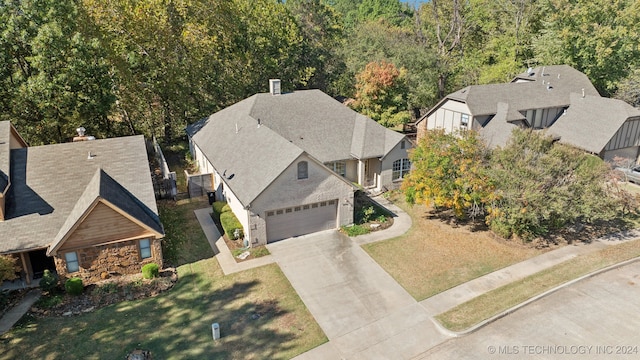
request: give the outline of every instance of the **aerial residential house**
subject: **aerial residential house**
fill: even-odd
[[[640,111],[621,101],[601,97],[586,75],[567,65],[557,65],[544,67],[531,68],[526,72],[515,77],[510,83],[469,86],[448,95],[437,104],[417,122],[419,140],[430,129],[443,129],[449,132],[471,129],[477,130],[490,146],[505,146],[514,127],[541,129],[558,138],[560,142],[568,144],[599,156],[608,161],[617,156],[637,161],[640,142]]]
[[[337,227],[353,223],[354,185],[376,192],[398,187],[410,168],[407,152],[413,145],[404,135],[385,128],[374,121],[350,109],[318,89],[281,93],[279,80],[272,80],[270,84],[271,92],[254,95],[187,127],[192,155],[202,173],[211,173],[216,200],[226,200],[244,227],[246,239],[254,245]]]
[[[21,277],[29,284],[47,269],[56,271],[62,278],[81,277],[86,285],[112,276],[139,273],[143,264],[154,262],[161,266],[163,261],[160,241],[164,234],[158,215],[143,136],[136,136],[29,147],[9,121],[2,121],[0,125],[0,186],[3,190],[0,200],[0,254],[10,255],[16,258],[21,269]],[[91,137],[80,136],[75,140],[86,140]]]

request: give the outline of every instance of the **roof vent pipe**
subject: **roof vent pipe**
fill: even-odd
[[[544,71],[545,71],[545,67],[542,67],[541,76],[545,76]]]
[[[261,126],[261,121],[258,117],[257,122],[257,127],[260,128]]]
[[[270,91],[271,95],[281,95],[281,80],[279,79],[270,79],[269,81]]]
[[[583,87],[582,89],[582,98],[586,97],[585,96],[585,91]]]

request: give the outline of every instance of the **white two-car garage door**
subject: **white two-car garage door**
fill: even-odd
[[[337,200],[332,200],[275,210],[267,211],[266,216],[267,242],[271,242],[287,238],[311,233],[324,230],[333,229],[337,227]]]

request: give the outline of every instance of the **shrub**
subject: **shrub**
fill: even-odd
[[[225,207],[226,208],[228,212],[230,210],[227,203],[222,201],[217,201],[212,204],[212,205],[214,213],[218,215],[218,216],[225,211]]]
[[[53,273],[51,273],[49,269],[45,270],[43,275],[39,283],[40,288],[45,292],[50,292],[54,290],[57,286],[58,284],[58,280],[57,276]]]
[[[234,214],[229,211],[227,212],[223,212],[220,216],[220,222],[224,231],[228,238],[233,239],[243,238],[243,229],[241,224]],[[240,230],[237,235],[235,229]]]
[[[83,291],[84,287],[83,284],[82,279],[78,277],[68,279],[65,283],[65,289],[68,294],[75,295],[80,295]]]
[[[17,278],[16,273],[16,258],[12,257],[13,256],[0,255],[0,284],[5,280],[13,280]]]
[[[341,228],[343,232],[347,234],[348,236],[352,237],[366,234],[370,232],[370,228],[366,226],[360,225],[355,225],[351,226],[344,226]]]
[[[158,277],[159,273],[159,267],[157,264],[153,263],[148,263],[142,267],[142,273],[144,278],[146,279],[150,279],[156,277]]]
[[[36,303],[36,307],[40,308],[41,309],[50,309],[55,307],[63,302],[63,300],[64,294],[60,293],[55,293],[57,294],[51,294],[40,297]]]

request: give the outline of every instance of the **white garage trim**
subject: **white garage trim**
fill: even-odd
[[[335,228],[337,227],[337,211],[338,199],[296,206],[287,208],[270,210],[265,213],[267,234],[267,242],[271,242],[287,238]]]

